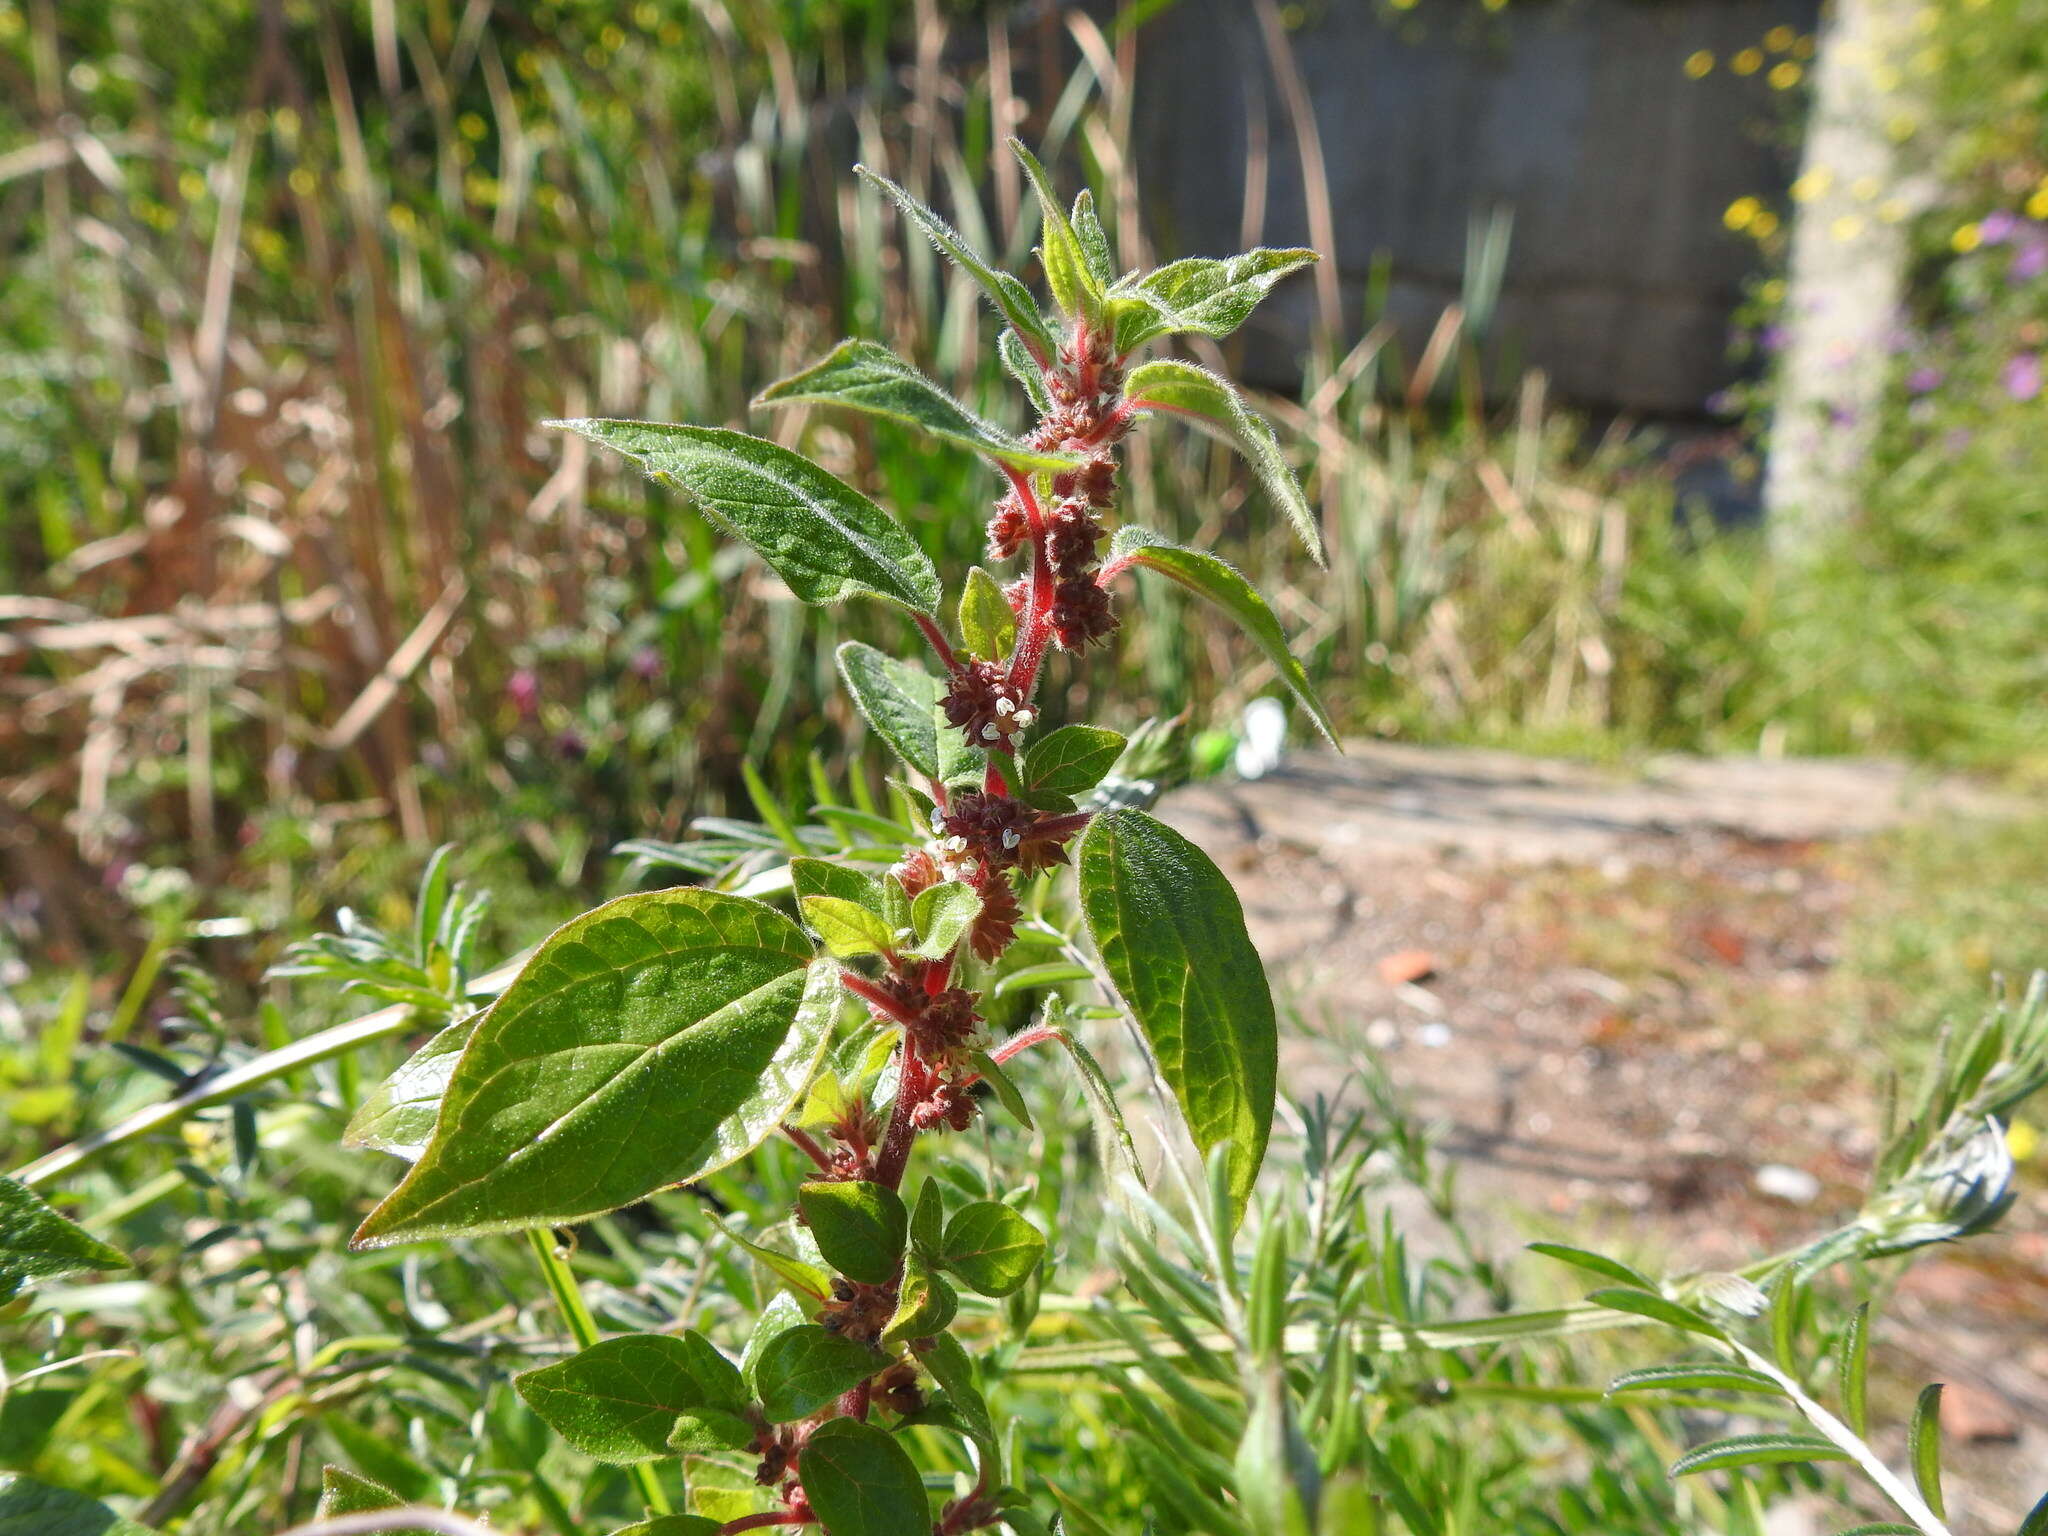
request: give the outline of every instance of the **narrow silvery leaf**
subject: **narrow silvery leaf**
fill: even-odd
[[[1079,462],[1076,455],[1031,448],[996,426],[975,415],[905,361],[874,342],[848,339],[810,368],[770,386],[755,399],[756,406],[814,403],[840,406],[899,421],[1024,471],[1059,470]]]
[[[365,1221],[353,1240],[360,1247],[585,1220],[721,1167],[756,1147],[799,1100],[823,1052],[842,997],[834,967],[814,966],[811,944],[788,917],[756,901],[704,890],[682,889],[624,896],[570,922],[544,942],[478,1025],[451,1076],[433,1138],[407,1177]]]
[[[868,1346],[814,1324],[802,1324],[767,1341],[754,1364],[752,1381],[764,1412],[772,1422],[789,1422],[806,1417],[887,1366],[887,1358]]]
[[[1589,1294],[1587,1300],[1597,1305],[1651,1319],[1681,1330],[1713,1338],[1723,1338],[1722,1330],[1694,1309],[1656,1293],[1625,1287],[1600,1289]]]
[[[449,1025],[432,1036],[362,1102],[344,1130],[343,1145],[371,1148],[415,1162],[431,1139],[443,1095],[459,1058],[482,1015],[478,1012]]]
[[[1152,272],[1128,278],[1111,289],[1107,301],[1114,327],[1116,350],[1120,356],[1158,335],[1196,333],[1221,338],[1234,332],[1280,279],[1320,259],[1313,250],[1261,248],[1222,260],[1194,258],[1174,262]]]
[[[1189,363],[1171,359],[1156,359],[1133,368],[1125,383],[1126,398],[1136,407],[1175,414],[1231,444],[1244,456],[1270,500],[1285,512],[1305,546],[1319,565],[1326,562],[1316,518],[1284,457],[1269,423],[1246,406],[1234,387],[1221,377]]]
[[[1945,1518],[1945,1501],[1941,1484],[1940,1447],[1940,1404],[1944,1389],[1943,1384],[1936,1383],[1925,1387],[1917,1397],[1909,1431],[1911,1466],[1916,1487],[1937,1518]]]
[[[709,1449],[743,1447],[753,1435],[743,1418],[749,1400],[740,1372],[701,1335],[688,1330],[681,1335],[635,1334],[604,1340],[558,1363],[514,1377],[514,1387],[531,1409],[575,1449],[607,1464],[627,1464],[667,1457],[678,1422],[688,1416],[693,1426],[692,1440],[707,1440]]]
[[[1037,349],[1042,359],[1050,360],[1055,342],[1029,291],[1020,280],[991,266],[947,223],[894,182],[858,165],[855,171],[885,193],[941,253],[971,275],[979,283],[1010,326]]]
[[[1028,1130],[1035,1129],[1034,1121],[1020,1091],[998,1063],[986,1052],[975,1051],[970,1056],[971,1063],[991,1089],[997,1100],[1008,1113]]]
[[[936,614],[941,595],[939,580],[928,557],[905,530],[879,506],[808,459],[763,439],[724,429],[628,421],[587,419],[552,423],[633,458],[658,479],[684,489],[711,521],[753,547],[803,602],[824,606],[855,595],[874,595],[929,617]]]
[[[27,1186],[12,1179],[0,1178],[0,1303],[10,1300],[32,1281],[84,1271],[126,1268],[130,1260],[59,1213]]]
[[[799,1456],[798,1469],[805,1495],[826,1536],[914,1536],[931,1528],[931,1513],[921,1474],[896,1438],[873,1424],[845,1417],[829,1420],[812,1433]]]
[[[972,1359],[951,1333],[942,1332],[916,1346],[914,1350],[920,1364],[946,1392],[971,1435],[990,1459],[993,1472],[1000,1474],[999,1444],[988,1407],[978,1384]]]
[[[1044,167],[1022,142],[1013,138],[1009,144],[1032,186],[1039,202],[1042,222],[1040,253],[1048,288],[1062,312],[1069,317],[1095,319],[1101,312],[1102,289],[1089,269],[1085,255],[1066,214],[1056,198]]]
[[[1146,1037],[1163,1078],[1180,1105],[1193,1141],[1205,1156],[1218,1145],[1229,1145],[1229,1187],[1240,1220],[1270,1134],[1277,1079],[1277,1025],[1263,966],[1246,932],[1241,905],[1224,876],[1194,843],[1140,811],[1116,810],[1097,814],[1082,837],[1077,860],[1081,909],[1105,969],[1129,1012]]]
[[[1762,1433],[1726,1437],[1696,1448],[1674,1462],[1668,1472],[1674,1477],[1702,1472],[1765,1465],[1842,1461],[1851,1459],[1849,1453],[1818,1437],[1786,1433]]]
[[[1651,1391],[1728,1391],[1783,1396],[1783,1388],[1772,1378],[1749,1368],[1720,1362],[1679,1363],[1634,1369],[1616,1377],[1606,1389],[1609,1395]]]
[[[756,1243],[732,1231],[713,1216],[712,1221],[726,1237],[751,1256],[787,1287],[787,1298],[800,1308],[807,1299],[812,1309],[830,1295],[831,1276],[817,1265],[762,1243]]]
[[[907,1208],[894,1190],[873,1181],[829,1181],[807,1183],[798,1188],[797,1207],[826,1261],[850,1280],[872,1285],[886,1284],[895,1273],[906,1242],[909,1218]]]
[[[1113,572],[1134,565],[1158,572],[1219,607],[1244,630],[1309,714],[1325,739],[1336,745],[1334,728],[1302,665],[1289,649],[1286,637],[1266,600],[1239,571],[1214,554],[1180,547],[1152,532],[1127,525],[1115,534],[1106,569]]]

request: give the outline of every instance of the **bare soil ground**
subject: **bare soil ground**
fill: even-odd
[[[1377,1058],[1411,1103],[1437,1121],[1468,1198],[1488,1212],[1502,1245],[1568,1235],[1672,1269],[1735,1267],[1852,1215],[1876,1144],[1878,1075],[1853,1028],[1831,1016],[1828,982],[1846,920],[1874,873],[1854,841],[1919,816],[1997,816],[2005,806],[1969,787],[1878,763],[1672,760],[1632,774],[1492,752],[1361,744],[1342,756],[1306,753],[1260,781],[1203,784],[1175,795],[1161,813],[1216,856],[1243,895],[1254,936],[1301,1019],[1284,1046],[1283,1079],[1295,1094],[1339,1093],[1361,1055]],[[2048,1483],[2048,1198],[2035,1178],[2001,1232],[1915,1266],[1890,1309],[1881,1343],[1905,1377],[1950,1381],[1945,1413],[1957,1485],[1974,1489],[1959,1529],[2010,1532]]]

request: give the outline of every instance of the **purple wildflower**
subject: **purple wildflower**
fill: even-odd
[[[2016,402],[2029,402],[2041,393],[2043,382],[2042,360],[2038,353],[2020,353],[2011,358],[2004,367],[2002,378],[2006,393]]]
[[[2030,282],[2048,272],[2048,240],[2032,230],[2018,239],[2007,272],[2008,282],[2015,285]]]
[[[1923,365],[1912,370],[1905,382],[1910,393],[1917,395],[1923,395],[1938,389],[1944,381],[1944,375],[1941,370],[1930,365]]]
[[[1980,243],[1987,246],[2001,244],[2010,239],[2019,227],[2019,220],[2007,210],[1996,210],[1986,216],[1979,222]]]

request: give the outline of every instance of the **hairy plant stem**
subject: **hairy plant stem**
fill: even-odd
[[[544,1279],[579,1350],[587,1350],[601,1341],[598,1327],[583,1298],[571,1267],[557,1248],[551,1229],[537,1227],[527,1229],[527,1235]],[[652,1464],[638,1463],[628,1467],[628,1473],[649,1510],[658,1515],[673,1513],[673,1508]]]

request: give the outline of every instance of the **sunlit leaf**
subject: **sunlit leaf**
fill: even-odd
[[[756,398],[757,407],[809,403],[839,406],[896,420],[1026,472],[1067,468],[1078,462],[1078,455],[1029,447],[999,427],[980,418],[907,363],[876,342],[848,339],[812,366],[769,387]]]
[[[1247,406],[1230,382],[1193,364],[1174,359],[1155,359],[1133,368],[1125,383],[1126,399],[1142,409],[1167,411],[1232,444],[1246,459],[1270,500],[1286,514],[1302,541],[1319,565],[1325,560],[1319,527],[1315,516],[1284,457],[1270,425]]]
[[[1202,1153],[1228,1142],[1230,1191],[1240,1219],[1265,1153],[1276,1095],[1278,1040],[1274,1010],[1262,963],[1246,932],[1241,905],[1221,871],[1191,841],[1141,811],[1117,810],[1097,814],[1081,840],[1078,858],[1080,899],[1087,927],[1117,992],[1147,1038],[1162,1076],[1180,1105],[1190,1133]]]
[[[767,440],[724,429],[617,420],[585,419],[552,423],[633,458],[658,479],[682,488],[711,521],[753,547],[802,601],[822,606],[862,594],[880,597],[922,614],[935,616],[941,597],[940,583],[928,557],[904,529],[877,504],[804,457]]]
[[[357,1247],[584,1220],[723,1166],[756,1147],[799,1100],[822,1055],[842,995],[832,966],[811,967],[812,945],[786,916],[760,903],[712,891],[681,889],[624,896],[570,922],[544,942],[478,1025],[450,1080],[432,1141],[406,1178],[357,1230]]]

